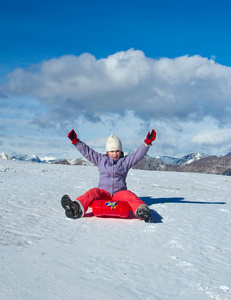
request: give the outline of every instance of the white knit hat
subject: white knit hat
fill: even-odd
[[[107,153],[109,151],[114,151],[118,150],[122,151],[122,144],[120,140],[116,135],[112,134],[108,137],[106,144],[106,149]]]

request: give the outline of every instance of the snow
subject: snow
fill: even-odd
[[[44,162],[48,163],[52,162],[56,160],[56,157],[52,157],[44,156],[46,157],[42,157],[40,158],[42,162]]]
[[[32,300],[48,299],[115,300],[119,299],[172,300],[200,300],[211,299],[222,300],[231,299],[231,204],[230,200],[231,190],[231,177],[216,175],[130,170],[127,181],[128,187],[148,204],[155,219],[155,223],[146,223],[131,216],[127,219],[109,218],[96,218],[89,212],[86,217],[77,220],[67,219],[60,204],[61,197],[67,193],[73,199],[98,184],[98,171],[96,167],[88,166],[56,165],[17,161],[0,160],[0,188],[1,200],[0,215],[1,235],[0,244],[1,250],[0,299],[25,299]]]
[[[0,153],[0,158],[6,160],[8,159],[6,154],[4,153]]]

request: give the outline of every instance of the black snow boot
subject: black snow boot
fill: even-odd
[[[146,205],[140,205],[137,210],[136,212],[136,216],[139,218],[143,219],[146,222],[152,222],[153,220],[151,213],[148,206]]]
[[[83,213],[81,208],[78,202],[76,201],[72,201],[68,195],[64,195],[61,200],[61,204],[64,209],[65,209],[65,213],[68,218],[73,218],[73,219],[77,218],[81,218]]]

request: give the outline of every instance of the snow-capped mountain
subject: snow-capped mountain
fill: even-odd
[[[186,155],[181,158],[175,158],[167,156],[162,156],[160,157],[163,162],[167,164],[179,165],[184,164],[189,164],[200,159],[204,157],[208,157],[209,155],[204,154],[200,153],[193,153]]]
[[[57,160],[53,157],[47,157],[41,158],[36,155],[11,155],[3,153],[0,153],[0,159],[9,160],[27,161],[35,162],[40,163],[51,163]]]
[[[92,165],[88,160],[84,158],[74,159],[58,159],[58,160],[54,157],[44,157],[42,158],[36,155],[11,155],[3,153],[0,153],[0,159],[10,160],[29,161],[41,163],[49,163],[77,165]],[[199,153],[191,153],[181,158],[177,158],[166,156],[162,156],[153,158],[148,155],[145,156],[146,158],[159,161],[161,160],[163,163],[176,165],[187,164],[192,163],[192,162],[208,156],[208,155],[203,154]],[[131,151],[127,154],[132,154],[137,150],[135,149]],[[227,156],[229,155],[228,153]]]
[[[58,164],[74,165],[90,166],[94,165],[85,158],[83,156],[82,158],[76,159],[72,159],[68,160],[66,159],[56,160],[51,163]]]
[[[0,153],[0,159],[7,160],[27,161],[35,162],[40,163],[47,163],[60,164],[73,165],[77,165],[92,166],[92,163],[91,163],[86,159],[84,157],[77,159],[69,159],[71,160],[65,159],[57,159],[54,157],[44,157],[42,158],[36,155],[11,155],[4,153]]]
[[[166,156],[154,157],[145,156],[138,164],[133,167],[134,169],[163,171],[182,172],[207,173],[212,174],[231,175],[231,157],[230,153],[224,156],[209,156],[204,154],[198,153],[192,153],[179,158],[170,157]],[[73,165],[92,166],[93,164],[83,157],[78,159],[60,159],[58,160],[53,157],[47,157],[41,158],[36,155],[9,155],[4,153],[0,153],[0,159],[9,160],[29,161],[33,162],[54,164]],[[131,153],[135,151],[131,151]]]

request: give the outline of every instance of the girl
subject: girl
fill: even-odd
[[[73,130],[68,134],[68,138],[72,141],[72,143],[83,156],[98,167],[100,175],[98,186],[97,188],[93,188],[89,190],[84,194],[76,199],[76,201],[71,200],[68,195],[64,195],[61,200],[62,205],[68,218],[79,218],[83,217],[91,203],[96,200],[122,201],[127,201],[136,217],[142,219],[146,222],[150,222],[153,220],[148,206],[131,191],[127,190],[126,179],[129,169],[139,162],[147,154],[149,147],[156,138],[156,132],[153,130],[147,134],[143,144],[132,154],[124,156],[122,149],[122,144],[119,138],[113,134],[110,135],[106,143],[106,148],[107,154],[101,154],[90,148],[84,143],[77,138],[77,133]]]

